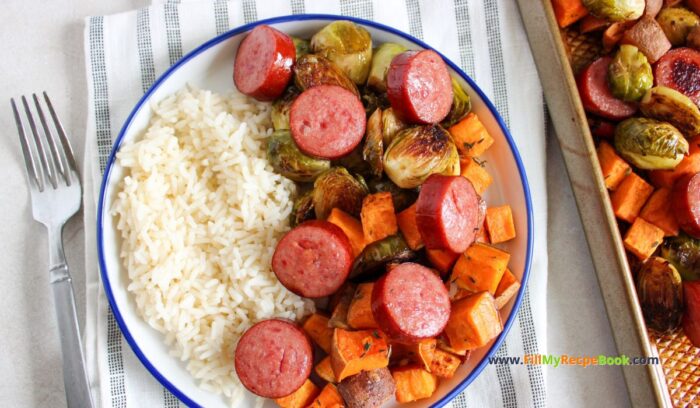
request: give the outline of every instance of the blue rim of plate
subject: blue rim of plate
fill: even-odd
[[[448,58],[421,40],[397,29],[377,22],[353,17],[328,14],[299,14],[271,18],[257,21],[243,25],[213,38],[191,51],[163,73],[140,99],[127,118],[112,148],[101,183],[97,217],[97,242],[100,271],[106,295],[115,319],[127,342],[143,365],[164,387],[189,407],[200,407],[169,381],[153,366],[135,341],[122,317],[113,295],[104,259],[103,240],[103,225],[105,209],[104,204],[107,182],[113,168],[116,154],[136,114],[148,100],[153,92],[171,75],[181,66],[207,49],[236,35],[250,30],[259,25],[311,20],[347,20],[397,35],[425,49],[430,49],[438,52],[446,63],[469,84],[472,89],[478,94],[497,121],[506,138],[517,166],[525,197],[527,213],[527,249],[521,289],[516,297],[513,307],[501,333],[486,354],[465,379],[430,407],[435,408],[442,407],[462,392],[486,367],[490,358],[496,353],[509,331],[521,306],[522,298],[528,283],[532,259],[534,229],[531,196],[525,169],[514,141],[502,118],[490,100],[470,77]]]

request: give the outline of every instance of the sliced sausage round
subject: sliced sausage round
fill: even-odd
[[[240,92],[261,101],[272,101],[280,96],[292,77],[292,70],[296,55],[294,43],[288,35],[266,25],[261,25],[254,28],[242,41],[237,51],[234,64],[234,83]]]
[[[337,291],[347,278],[353,262],[352,248],[349,240],[341,228],[331,223],[321,220],[313,220],[304,222],[285,234],[276,247],[272,260],[272,268],[279,281],[289,290],[303,297],[316,298],[327,296]]]
[[[380,328],[393,340],[400,343],[410,343],[423,339],[435,337],[443,330],[449,318],[451,306],[448,292],[445,285],[436,273],[426,267],[416,263],[403,263],[394,267],[375,283],[372,294],[371,306],[373,315]]]
[[[700,104],[700,52],[689,48],[677,48],[671,50],[661,57],[655,66],[654,74],[656,85],[660,85],[672,88],[684,94],[694,101],[696,104]]]
[[[421,51],[407,51],[395,57],[390,64],[387,75],[387,95],[392,107],[399,117],[410,123],[429,124],[439,123],[446,117],[450,110],[453,99],[453,94],[450,75],[447,67],[439,54],[431,50],[423,50]]]
[[[625,101],[615,98],[609,88],[607,78],[608,72],[608,68],[612,59],[611,57],[601,57],[593,62],[580,73],[577,79],[578,88],[583,105],[587,112],[612,120],[622,120],[631,116],[636,112],[638,106],[634,103]]]
[[[458,253],[464,252],[473,242],[480,227],[479,221],[481,217],[480,206],[480,198],[470,181],[461,176],[449,176],[433,174],[422,185],[416,205],[416,223],[423,242],[428,249],[445,249]]]
[[[240,339],[235,351],[234,363],[236,372],[242,384],[251,392],[257,395],[268,398],[280,398],[288,395],[299,389],[310,375],[313,363],[313,356],[312,345],[303,331],[294,324],[288,321],[279,319],[271,319],[259,322],[247,330]]]
[[[683,177],[675,182],[672,192],[672,208],[680,227],[688,234],[696,238],[700,238],[700,173],[695,173]]]
[[[349,154],[361,141],[364,135],[366,126],[366,114],[360,99],[350,91],[337,85],[319,85],[308,89],[300,94],[292,104],[290,112],[290,130],[293,138],[301,151],[312,156],[328,159],[335,159]]]

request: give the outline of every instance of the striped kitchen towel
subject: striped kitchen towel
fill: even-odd
[[[95,399],[101,407],[175,407],[182,404],[146,371],[125,341],[110,311],[99,277],[95,245],[95,215],[99,184],[113,141],[134,104],[162,72],[199,44],[234,27],[259,19],[298,13],[323,13],[353,16],[377,21],[409,33],[435,47],[467,72],[493,101],[511,130],[525,164],[533,200],[535,237],[532,272],[519,314],[497,356],[519,356],[544,352],[546,348],[547,210],[545,175],[545,113],[542,91],[516,4],[511,0],[295,0],[175,1],[155,0],[150,7],[120,14],[86,18],[85,52],[89,98],[85,162],[85,210],[87,291],[86,352]],[[451,402],[452,407],[543,407],[546,403],[546,382],[543,368],[538,365],[488,365],[468,389]]]

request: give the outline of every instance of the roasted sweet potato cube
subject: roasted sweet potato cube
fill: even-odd
[[[348,309],[347,319],[348,325],[354,329],[368,329],[379,328],[374,318],[371,307],[371,300],[374,283],[370,282],[371,283],[362,283],[358,285],[357,289]]]
[[[652,186],[635,173],[629,173],[619,185],[615,191],[611,193],[610,197],[614,213],[620,219],[630,223],[634,222],[647,200],[654,190]]]
[[[390,192],[381,192],[366,196],[363,201],[361,213],[361,221],[366,245],[395,234],[399,231],[392,197]]]
[[[502,206],[488,208],[486,214],[485,221],[488,231],[491,243],[495,244],[508,241],[515,238],[516,234],[511,207],[507,204]]]
[[[474,158],[468,158],[461,160],[461,175],[469,180],[478,194],[482,195],[492,183],[493,179],[484,166],[483,163],[473,159]]]
[[[462,362],[461,358],[458,356],[443,350],[436,348],[433,354],[433,358],[429,367],[429,371],[439,377],[448,379],[453,377]]]
[[[482,291],[465,298],[459,300],[453,303],[452,311],[446,327],[445,332],[449,340],[450,345],[457,350],[472,350],[483,346],[500,334],[503,328],[499,313],[493,296],[488,291]]]
[[[432,266],[439,271],[442,276],[446,276],[461,254],[453,252],[448,249],[426,249],[426,255]]]
[[[344,408],[345,406],[343,399],[338,391],[337,387],[333,383],[328,383],[321,391],[317,398],[307,407],[310,408]]]
[[[304,408],[311,404],[319,394],[320,390],[314,383],[307,379],[303,385],[293,393],[285,397],[281,398],[275,399],[275,403],[282,408]]]
[[[314,370],[319,377],[327,382],[336,383],[337,381],[331,365],[331,356],[326,356],[315,366]]]
[[[495,142],[475,113],[470,112],[466,117],[456,124],[449,128],[449,132],[452,136],[461,156],[470,157],[476,157],[482,154]]]
[[[520,288],[520,283],[512,272],[507,267],[506,271],[500,281],[495,294],[495,299],[496,305],[499,310],[505,306],[517,293]]]
[[[330,353],[333,333],[333,328],[329,327],[329,318],[326,317],[318,313],[314,313],[305,321],[302,327],[309,337],[323,350],[327,353]]]
[[[677,236],[679,233],[679,226],[675,215],[672,210],[671,201],[671,190],[668,188],[660,188],[653,193],[641,211],[639,216],[646,221],[658,227],[663,230],[666,236]]]
[[[623,242],[625,248],[641,260],[645,260],[652,255],[658,246],[662,243],[664,235],[664,231],[654,225],[647,222],[639,216],[634,222],[625,235]]]
[[[362,252],[366,245],[363,230],[360,221],[338,208],[333,208],[327,219],[327,221],[332,223],[341,228],[348,238],[351,244],[353,251],[353,256],[356,257]]]
[[[340,381],[363,370],[371,370],[388,366],[389,360],[389,348],[388,341],[385,334],[378,329],[354,331],[350,331],[342,329],[334,329],[331,357],[331,364],[336,378]]]
[[[450,280],[456,283],[461,288],[474,292],[485,290],[494,295],[501,278],[507,267],[511,255],[506,252],[486,244],[474,243],[459,258],[453,269]]]
[[[409,247],[413,250],[418,250],[424,246],[423,242],[416,223],[416,205],[415,203],[398,214],[397,215],[397,222],[400,230]]]
[[[438,385],[438,379],[436,375],[427,371],[421,366],[406,366],[397,368],[392,371],[392,375],[396,385],[396,391],[395,395],[398,403],[405,403],[427,398],[433,395]]]

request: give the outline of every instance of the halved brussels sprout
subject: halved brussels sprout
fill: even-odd
[[[673,264],[684,280],[692,281],[693,280],[700,280],[700,240],[693,238],[682,232],[676,237],[669,237],[665,239],[661,251],[661,256]]]
[[[449,133],[439,125],[428,125],[408,128],[397,133],[392,142],[388,146],[384,155],[384,170],[388,177],[397,185],[402,188],[414,188],[420,185],[432,174],[454,174],[454,168],[459,165],[459,156],[455,145]]]
[[[680,46],[684,44],[689,33],[694,27],[700,25],[700,19],[696,13],[682,7],[668,7],[662,9],[656,17],[658,23],[673,46]]]
[[[674,126],[684,134],[690,138],[700,133],[700,110],[696,104],[689,98],[683,94],[671,88],[663,86],[658,86],[651,89],[645,94],[640,103],[639,107],[644,116],[659,120],[668,122]]]
[[[621,45],[611,62],[608,69],[608,80],[612,94],[618,98],[627,101],[639,101],[644,95],[653,85],[653,75],[651,67],[645,55],[634,45]]]
[[[385,146],[388,146],[391,142],[396,134],[400,131],[406,128],[408,125],[401,120],[394,112],[393,108],[389,107],[388,109],[383,110],[382,119],[382,126],[383,142]]]
[[[295,45],[296,57],[298,59],[303,56],[310,53],[310,41],[305,39],[301,39],[296,37],[291,37],[294,44]]]
[[[295,181],[302,182],[311,182],[315,180],[317,176],[330,168],[330,161],[316,158],[308,156],[299,150],[292,137],[289,130],[276,131],[268,138],[267,157],[275,172]]]
[[[382,43],[375,51],[372,58],[371,65],[367,82],[367,86],[371,87],[381,92],[386,92],[387,88],[386,80],[386,76],[391,62],[395,56],[402,53],[408,49],[401,44],[391,43]]]
[[[381,178],[383,171],[383,162],[382,164],[384,149],[383,145],[382,126],[382,110],[377,108],[368,119],[366,127],[367,128],[363,150],[363,158],[370,166],[372,175],[377,178]]]
[[[380,273],[387,264],[395,262],[399,263],[413,259],[416,255],[410,248],[402,236],[399,234],[389,236],[385,238],[367,245],[360,255],[354,261],[349,277],[350,279],[361,280],[375,277],[375,274]]]
[[[599,18],[614,22],[635,20],[642,16],[646,4],[645,0],[583,0],[583,3],[590,13]]]
[[[305,221],[315,219],[315,214],[312,196],[312,190],[309,190],[296,198],[293,204],[292,211],[290,215],[290,226],[293,228]]]
[[[353,174],[368,178],[372,176],[372,170],[368,162],[363,159],[363,145],[361,143],[350,152],[350,153],[340,158],[331,161],[332,166],[337,167],[343,167]]]
[[[311,38],[311,47],[314,53],[322,55],[335,63],[355,84],[364,84],[367,79],[372,58],[372,39],[368,31],[352,22],[343,20],[339,20],[331,23],[324,27]]]
[[[368,184],[371,193],[386,192],[391,192],[393,204],[396,212],[401,212],[415,203],[418,197],[418,192],[414,189],[402,189],[390,180],[386,179],[371,179]]]
[[[447,116],[442,122],[441,125],[447,129],[465,117],[471,110],[471,104],[469,95],[466,92],[461,86],[455,77],[452,77],[453,100],[450,111]]]
[[[292,104],[300,92],[296,87],[290,85],[280,97],[273,102],[271,112],[271,118],[274,130],[282,130],[289,129],[289,116]]]
[[[356,217],[359,217],[364,197],[369,193],[367,185],[361,177],[353,177],[345,168],[339,167],[334,167],[319,175],[314,184],[313,195],[313,203],[317,219],[326,219],[333,208],[338,208]]]
[[[615,131],[615,148],[622,157],[638,168],[650,170],[659,169],[671,169],[675,168],[689,149],[688,143],[678,129],[668,123],[646,118],[630,118],[618,124]]]
[[[680,324],[683,311],[683,297],[681,277],[675,267],[666,260],[660,257],[650,257],[642,266],[637,275],[636,288],[645,321],[648,327],[660,333],[666,333],[674,331]]]
[[[304,90],[319,85],[337,85],[349,90],[359,96],[359,92],[353,81],[344,74],[334,63],[322,56],[311,54],[307,54],[298,58],[294,67],[295,79],[295,84],[299,89]]]

